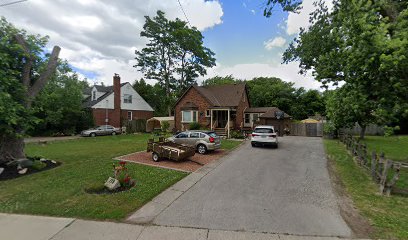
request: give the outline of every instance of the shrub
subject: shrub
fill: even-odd
[[[161,124],[161,128],[163,132],[167,132],[170,126],[170,123],[167,121],[162,121]]]
[[[36,170],[40,170],[46,167],[48,165],[45,163],[37,160],[35,161],[34,161],[32,166],[30,167]]]
[[[400,129],[399,126],[392,127],[388,126],[385,126],[383,127],[384,131],[384,135],[385,137],[389,137],[394,135],[395,131],[398,131]]]
[[[193,122],[189,124],[189,130],[200,130],[201,126],[198,122]]]
[[[239,139],[244,139],[245,137],[245,136],[241,131],[237,130],[233,130],[231,131],[230,132],[230,138]]]

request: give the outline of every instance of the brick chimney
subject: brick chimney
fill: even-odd
[[[113,81],[114,101],[114,108],[113,113],[112,120],[111,124],[115,127],[121,127],[121,87],[120,78],[119,74],[117,74],[115,73],[113,77]]]

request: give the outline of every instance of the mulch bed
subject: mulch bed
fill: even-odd
[[[127,191],[133,188],[135,186],[129,187],[120,187],[114,190],[110,190],[107,188],[103,186],[99,188],[85,189],[85,192],[89,194],[98,194],[96,195],[105,194],[112,194],[119,193],[125,191]]]
[[[59,166],[62,164],[58,162],[54,163],[50,160],[47,160],[43,162],[47,165],[45,167],[39,170],[27,167],[29,168],[25,174],[19,174],[17,169],[15,166],[11,167],[0,166],[0,167],[5,168],[3,172],[0,175],[0,181],[4,181],[21,177],[40,172],[49,170]]]
[[[183,161],[178,162],[167,159],[163,159],[158,162],[154,162],[152,159],[152,152],[138,152],[116,158],[118,160],[122,160],[142,164],[159,167],[183,171],[188,172],[192,172],[209,163],[218,159],[226,154],[225,150],[220,149],[208,153],[204,155],[197,153],[193,156]]]

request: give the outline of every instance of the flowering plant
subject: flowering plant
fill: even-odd
[[[122,187],[129,188],[134,186],[135,184],[135,180],[132,179],[128,173],[128,169],[126,166],[127,161],[121,161],[120,160],[119,165],[115,165],[115,163],[113,163],[114,174],[114,178],[118,180]]]

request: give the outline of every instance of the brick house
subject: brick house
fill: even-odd
[[[175,105],[174,111],[175,131],[181,131],[189,129],[189,125],[193,122],[198,122],[201,126],[215,131],[220,135],[225,135],[229,137],[231,129],[240,130],[251,130],[256,124],[260,125],[261,121],[265,123],[275,124],[277,129],[282,129],[279,133],[283,133],[284,124],[283,121],[272,121],[276,119],[275,113],[281,111],[277,108],[251,108],[248,96],[248,88],[244,82],[239,84],[230,84],[210,86],[200,86],[194,85],[190,86],[178,100]],[[290,119],[289,115],[285,114],[286,119]]]
[[[103,125],[107,124],[116,127],[122,127],[122,120],[148,119],[153,117],[153,113],[154,111],[150,105],[137,93],[129,82],[121,83],[119,75],[115,74],[113,78],[113,86],[107,86],[95,85],[89,88],[85,89],[83,94],[84,98],[84,107],[90,108],[93,114],[96,125]]]

